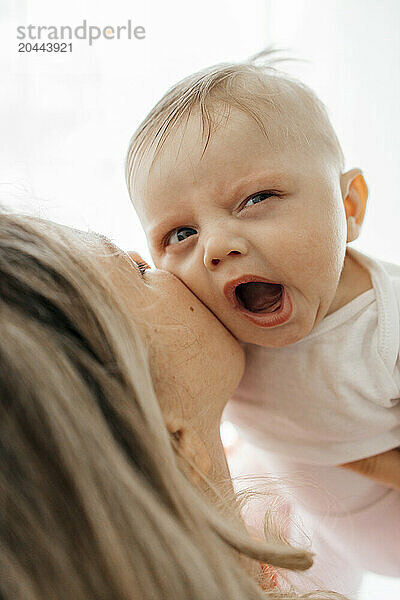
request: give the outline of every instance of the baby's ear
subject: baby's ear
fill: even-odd
[[[353,242],[359,235],[365,214],[368,195],[368,188],[364,178],[360,169],[353,169],[341,175],[341,190],[346,214],[347,224],[347,242]]]

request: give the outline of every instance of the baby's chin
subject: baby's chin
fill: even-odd
[[[246,329],[242,326],[239,328],[232,327],[232,333],[241,343],[248,344],[252,344],[267,348],[279,348],[294,344],[309,335],[313,328],[313,323],[304,323],[300,324],[294,322],[266,329],[259,328],[255,325],[251,324],[246,327]]]

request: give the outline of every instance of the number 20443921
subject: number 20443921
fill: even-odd
[[[35,52],[60,52],[64,53],[68,52],[72,52],[72,43],[45,43],[37,44],[39,43],[32,44],[28,42],[18,43],[18,52],[26,53]]]

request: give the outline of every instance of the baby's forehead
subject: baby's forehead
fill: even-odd
[[[193,147],[203,155],[206,151],[210,141],[226,132],[231,133],[247,132],[248,130],[261,132],[273,149],[280,150],[285,147],[310,146],[311,134],[309,130],[309,120],[300,107],[286,107],[279,110],[271,109],[266,110],[262,105],[257,106],[239,108],[231,105],[226,102],[220,102],[209,105],[206,116],[196,107],[172,129],[168,137],[168,142],[172,147],[179,148],[182,144],[182,140],[188,141],[193,139]]]
[[[137,180],[141,180],[142,188],[176,185],[177,179],[186,180],[191,177],[194,184],[199,177],[207,178],[207,169],[214,173],[216,164],[220,171],[236,169],[236,175],[243,171],[250,171],[253,165],[256,171],[261,162],[272,169],[283,170],[282,164],[289,166],[294,163],[301,164],[306,157],[321,156],[322,149],[309,144],[306,129],[301,136],[291,128],[291,119],[285,114],[270,115],[268,119],[258,120],[244,111],[232,107],[216,106],[209,124],[209,130],[205,130],[203,121],[199,111],[195,111],[183,122],[172,131],[157,154],[150,157],[142,167]]]

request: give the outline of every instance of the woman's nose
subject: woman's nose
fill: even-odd
[[[245,242],[242,238],[226,238],[222,233],[221,235],[209,238],[204,248],[204,254],[203,261],[206,268],[210,270],[213,270],[230,256],[239,255],[247,255],[247,246]]]

